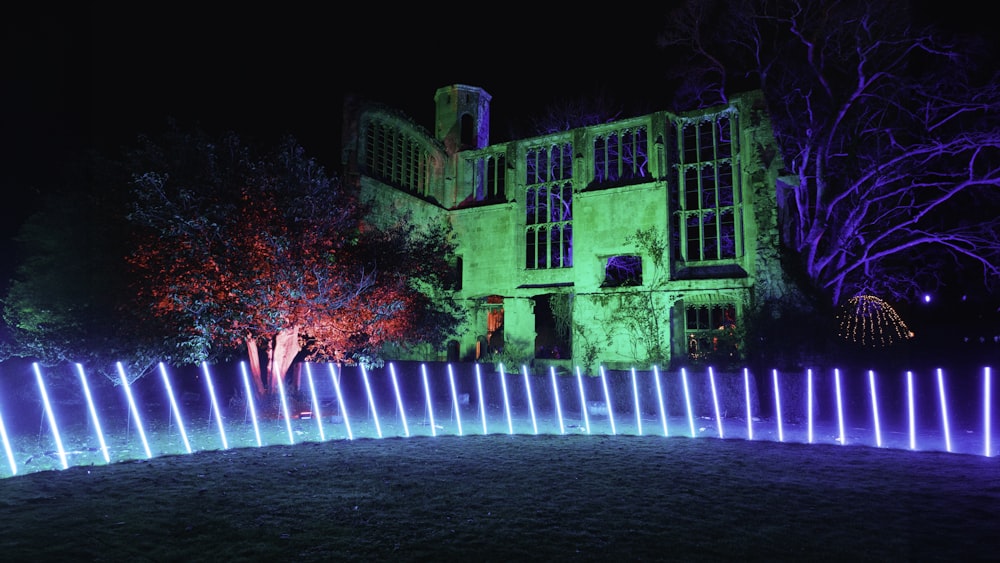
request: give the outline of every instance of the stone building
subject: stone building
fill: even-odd
[[[491,95],[479,87],[457,84],[439,88],[434,97],[436,115],[432,133],[391,108],[353,99],[346,101],[343,138],[344,180],[374,205],[376,220],[389,221],[406,213],[420,222],[449,221],[457,238],[461,286],[453,296],[468,309],[467,323],[446,350],[389,349],[388,359],[478,361],[545,366],[622,369],[737,359],[741,352],[742,327],[754,303],[772,298],[781,286],[776,181],[782,165],[760,93],[737,96],[728,105],[687,113],[665,111],[557,133],[496,144],[489,143]]]

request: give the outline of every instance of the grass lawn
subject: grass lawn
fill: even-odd
[[[1000,560],[1000,457],[826,444],[781,443],[760,440],[621,435],[451,435],[342,439],[164,455],[148,459],[38,471],[0,479],[0,553],[5,561],[378,561],[641,561],[932,561]]]

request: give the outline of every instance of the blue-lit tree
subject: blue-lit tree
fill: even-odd
[[[778,195],[784,240],[808,278],[834,305],[861,293],[908,300],[959,271],[976,272],[987,287],[1000,276],[1000,86],[993,78],[989,52],[971,39],[924,26],[901,3],[776,1],[754,0],[719,2],[694,0],[673,13],[659,43],[671,53],[672,69],[684,81],[677,94],[682,106],[724,103],[730,90],[759,87],[764,91],[788,174],[779,181]]]

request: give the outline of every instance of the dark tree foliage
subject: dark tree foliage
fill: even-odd
[[[917,24],[905,3],[872,1],[812,2],[801,0],[739,0],[735,2],[691,0],[672,14],[660,42],[674,61],[685,63],[671,67],[684,82],[677,90],[680,108],[725,103],[729,92],[758,86],[764,92],[787,171],[778,191],[784,241],[797,257],[799,266],[832,304],[866,293],[907,300],[926,290],[957,282],[991,288],[1000,275],[1000,88],[993,74],[995,56],[972,39]]]
[[[171,361],[174,345],[155,319],[141,316],[130,296],[128,270],[124,258],[128,241],[123,193],[114,189],[116,174],[114,166],[96,159],[88,175],[76,189],[50,195],[40,205],[40,210],[28,218],[15,237],[22,259],[16,268],[13,280],[3,300],[3,316],[10,335],[8,355],[38,360],[43,366],[79,362],[90,372],[100,373],[116,382],[120,379],[115,365],[121,361],[129,378],[134,379],[149,371],[160,361]],[[83,184],[95,182],[93,191]]]

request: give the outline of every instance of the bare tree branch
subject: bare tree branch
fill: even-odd
[[[790,180],[781,193],[787,245],[798,254],[804,270],[835,304],[864,290],[904,298],[945,281],[947,271],[932,271],[930,267],[979,269],[988,288],[1000,275],[1000,248],[996,218],[1000,197],[1000,85],[980,72],[973,43],[915,24],[904,8],[873,1],[816,3],[799,0],[752,0],[731,5],[721,13],[716,3],[686,2],[688,21],[675,24],[661,45],[688,48],[688,61],[701,62],[714,73],[713,80],[705,81],[706,73],[688,75],[703,80],[700,88],[714,96],[717,89],[738,86],[727,78],[736,64],[756,75],[768,101]],[[719,19],[739,23],[730,40],[705,33]]]

